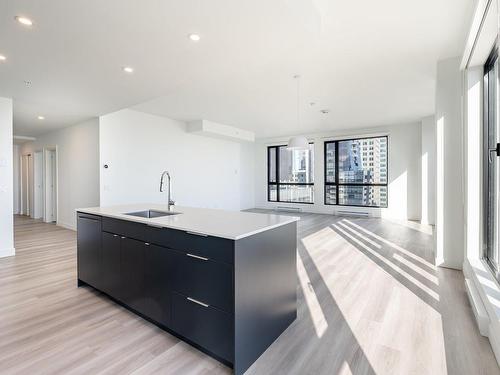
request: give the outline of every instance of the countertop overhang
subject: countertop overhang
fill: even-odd
[[[126,213],[149,210],[167,211],[167,206],[159,204],[133,204],[104,207],[79,208],[75,211],[79,212],[113,218],[156,226],[186,231],[233,240],[237,240],[287,224],[301,220],[297,217],[292,216],[213,209],[176,206],[171,207],[171,211],[179,214],[154,218],[145,218],[128,215]]]

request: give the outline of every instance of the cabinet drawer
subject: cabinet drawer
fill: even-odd
[[[233,362],[233,340],[232,319],[230,315],[209,306],[208,307],[187,298],[191,298],[177,293],[173,293],[172,320],[173,330],[187,339],[216,355],[230,362]]]
[[[232,266],[190,253],[176,253],[175,258],[176,269],[175,271],[174,290],[191,297],[223,310],[229,313],[233,313],[233,271]]]
[[[155,244],[184,252],[187,252],[219,261],[233,264],[233,255],[234,241],[226,239],[198,234],[189,232],[164,228],[158,228],[150,226],[146,226],[146,230],[148,241]]]
[[[103,217],[102,220],[102,230],[108,232],[135,239],[137,240],[146,241],[146,234],[145,230],[146,226],[144,224],[121,220],[111,218]]]

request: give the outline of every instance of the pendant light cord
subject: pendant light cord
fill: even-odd
[[[297,75],[293,77],[297,80],[297,121],[298,127],[300,130],[300,77],[301,76]]]

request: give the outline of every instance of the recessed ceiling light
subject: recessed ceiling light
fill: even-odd
[[[22,16],[16,16],[15,19],[18,22],[23,25],[27,26],[31,26],[33,25],[33,21],[30,19],[26,17]]]
[[[122,68],[124,72],[128,73],[130,74],[134,72],[134,69],[132,67],[126,66]]]
[[[0,61],[6,61],[7,58],[3,55],[0,55]]]
[[[190,40],[197,42],[198,41],[201,39],[200,35],[196,34],[190,34],[189,36]]]
[[[39,115],[38,118],[39,120],[43,120],[46,118],[43,116]]]

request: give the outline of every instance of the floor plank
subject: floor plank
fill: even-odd
[[[298,318],[246,373],[251,375],[281,374],[500,374],[487,339],[479,335],[465,292],[462,272],[435,267],[433,263],[432,236],[426,228],[410,223],[395,223],[380,219],[339,217],[329,215],[301,214],[298,233]],[[89,288],[76,288],[76,234],[72,231],[21,216],[15,216],[16,257],[0,259],[0,373],[9,374],[230,374],[230,369],[131,313]]]

